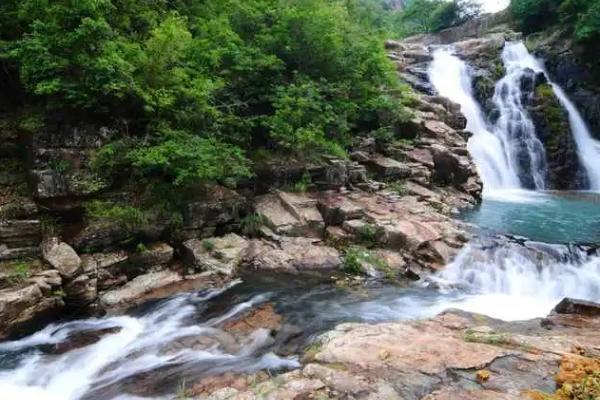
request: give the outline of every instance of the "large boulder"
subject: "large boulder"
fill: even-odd
[[[64,292],[66,297],[66,301],[69,306],[77,308],[83,308],[91,304],[96,301],[98,292],[97,283],[97,278],[91,276],[83,273],[64,285]]]
[[[262,215],[265,219],[268,226],[278,234],[289,236],[322,237],[325,225],[322,217],[317,207],[317,200],[307,195],[298,193],[289,193],[278,191],[258,198],[255,206],[256,212]]]
[[[56,276],[51,272],[37,275],[33,277],[30,283],[23,287],[17,288],[12,288],[0,290],[0,339],[6,339],[13,335],[25,333],[34,328],[36,324],[44,321],[56,315],[64,305],[62,298],[55,293],[60,289],[61,283],[60,277]]]
[[[191,239],[182,243],[181,256],[184,262],[189,266],[202,271],[212,271],[222,273],[226,275],[232,275],[239,265],[245,251],[249,244],[247,240],[235,234],[229,234],[219,238],[201,239]]]
[[[113,252],[89,254],[84,254],[81,256],[82,264],[82,272],[91,279],[96,279],[97,290],[106,290],[125,283],[128,279],[126,272],[128,254],[123,250]]]
[[[310,270],[329,270],[339,268],[342,263],[341,258],[338,251],[331,247],[319,245],[313,239],[307,238],[289,238],[282,241],[279,245],[263,241],[257,240],[253,241],[248,248],[245,255],[244,260],[245,265],[251,268],[262,270],[276,270],[290,272],[298,272]]]
[[[553,311],[558,314],[574,314],[597,317],[600,317],[600,303],[598,303],[577,299],[569,298],[565,298],[557,305],[555,307]]]
[[[441,184],[447,184],[460,185],[466,183],[470,176],[474,174],[472,167],[472,164],[468,157],[459,155],[445,147],[437,144],[430,147],[433,154],[434,170],[435,170],[434,179]]]
[[[188,239],[200,237],[205,238],[213,236],[217,227],[233,223],[239,220],[239,212],[244,209],[246,203],[246,199],[234,191],[221,186],[210,186],[205,189],[205,194],[187,203],[184,207],[183,217],[184,221],[184,236]]]
[[[348,197],[338,193],[332,192],[325,192],[319,199],[318,207],[322,214],[325,222],[328,225],[342,225],[344,221],[354,219],[361,218],[364,214],[363,209],[358,205],[352,202]]]
[[[56,269],[59,271],[62,276],[68,278],[72,277],[80,271],[81,265],[81,260],[80,258],[73,248],[66,243],[60,241],[57,237],[46,239],[42,244],[42,253],[45,260]]]

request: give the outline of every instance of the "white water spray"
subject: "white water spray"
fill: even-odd
[[[193,322],[197,310],[194,305],[196,299],[187,293],[170,299],[151,312],[139,317],[125,316],[76,321],[58,325],[51,325],[31,336],[18,341],[0,344],[0,354],[18,354],[23,351],[29,353],[13,369],[0,372],[0,394],[6,399],[75,400],[83,398],[122,399],[139,398],[121,393],[118,385],[145,373],[172,368],[184,368],[201,364],[217,369],[230,364],[252,371],[268,368],[294,368],[300,365],[294,358],[281,358],[271,353],[253,357],[254,352],[272,342],[268,330],[258,329],[243,341],[237,343],[234,337],[214,326],[266,300],[267,296],[262,294],[225,313],[222,317],[200,324]],[[99,339],[94,343],[53,355],[42,352],[40,346],[47,348],[63,343],[69,343],[70,336],[85,333],[99,334]],[[200,347],[179,345],[187,339],[204,340],[207,344]]]
[[[506,244],[499,246],[487,246],[486,244],[472,243],[465,248],[456,259],[433,279],[443,287],[459,288],[472,294],[459,301],[453,306],[469,311],[476,312],[507,320],[529,319],[547,315],[557,303],[566,297],[600,301],[600,257],[587,255],[584,251],[560,245],[538,245],[542,248],[528,247],[518,244]]]
[[[471,81],[467,65],[448,49],[439,49],[434,54],[434,59],[429,70],[429,79],[440,95],[444,96],[461,105],[461,110],[467,119],[467,130],[473,133],[468,143],[468,149],[474,159],[484,184],[484,195],[499,189],[520,189],[520,183],[516,172],[508,157],[509,150],[507,144],[499,137],[488,129],[483,113],[473,95]]]
[[[494,127],[494,133],[502,140],[504,150],[511,166],[518,173],[520,182],[530,189],[542,190],[546,189],[545,180],[547,172],[545,150],[543,144],[537,137],[534,124],[521,101],[522,93],[521,84],[524,77],[529,74],[541,71],[541,65],[527,51],[523,52],[520,43],[507,43],[502,53],[502,59],[507,73],[496,85],[493,101],[499,111],[499,117]]]

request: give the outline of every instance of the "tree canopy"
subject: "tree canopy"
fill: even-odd
[[[60,110],[77,115],[91,114],[125,122],[135,139],[121,137],[97,154],[95,162],[100,170],[113,167],[148,177],[168,178],[177,185],[209,180],[238,179],[251,175],[251,156],[258,149],[306,157],[329,153],[342,157],[353,135],[392,129],[392,125],[407,115],[403,103],[407,90],[401,86],[383,47],[383,38],[436,30],[459,23],[472,14],[464,11],[471,6],[466,1],[412,0],[404,11],[399,11],[382,0],[5,0],[0,5],[0,62],[15,68],[29,102],[47,114]],[[226,163],[230,168],[217,168],[216,163]]]

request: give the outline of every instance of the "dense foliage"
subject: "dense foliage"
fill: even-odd
[[[206,181],[235,181],[252,175],[251,160],[255,153],[274,152],[307,158],[329,153],[343,157],[353,135],[393,131],[393,126],[408,115],[402,104],[407,92],[399,83],[383,47],[383,37],[438,30],[461,22],[474,14],[469,1],[411,0],[405,12],[398,11],[382,0],[5,0],[0,3],[0,62],[14,70],[26,92],[25,103],[46,115],[58,112],[109,120],[130,129],[97,153],[92,164],[104,175],[119,171],[151,179],[166,180],[180,186]]]
[[[551,26],[558,24],[565,28],[572,33],[574,38],[579,42],[587,45],[600,40],[600,0],[512,0],[510,8],[514,19],[518,27],[526,33],[530,33],[542,30]]]

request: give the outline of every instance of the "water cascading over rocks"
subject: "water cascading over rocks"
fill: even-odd
[[[506,42],[502,52],[502,60],[507,73],[496,84],[492,100],[493,106],[488,119],[484,114],[473,93],[469,66],[455,55],[451,48],[438,49],[429,70],[430,81],[439,93],[460,104],[468,120],[467,129],[474,134],[469,142],[469,149],[476,162],[484,184],[484,190],[488,195],[494,191],[510,189],[544,190],[549,189],[561,190],[600,189],[600,144],[592,138],[580,114],[558,85],[549,81],[542,63],[529,53],[522,42]]]

